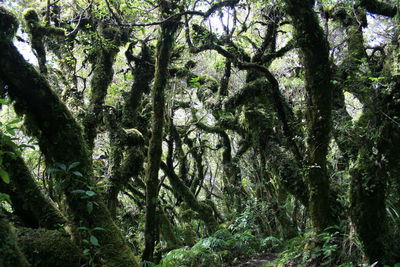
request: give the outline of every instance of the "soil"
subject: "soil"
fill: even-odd
[[[232,265],[230,266],[235,267],[261,267],[268,263],[269,262],[273,261],[276,257],[277,255],[273,253],[266,253],[262,254],[254,255],[253,256],[246,258],[239,259],[239,262]]]

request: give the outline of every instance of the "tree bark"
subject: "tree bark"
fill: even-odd
[[[313,10],[314,1],[296,0],[286,0],[287,11],[292,19],[292,24],[295,29],[295,38],[302,51],[305,71],[305,80],[308,106],[307,111],[308,134],[307,141],[307,177],[309,189],[309,209],[312,225],[320,231],[336,223],[332,215],[332,204],[329,199],[330,192],[329,183],[329,178],[326,165],[326,159],[330,137],[331,123],[332,89],[328,44],[323,31],[318,22],[318,18]]]
[[[157,45],[155,72],[155,78],[152,90],[152,108],[153,112],[152,119],[152,134],[149,145],[148,154],[148,163],[146,171],[146,207],[145,230],[145,248],[143,252],[142,259],[148,261],[153,261],[154,246],[157,239],[158,227],[156,224],[156,213],[158,198],[158,188],[159,184],[158,175],[161,159],[164,121],[165,99],[165,95],[164,91],[167,85],[168,79],[168,68],[170,60],[170,56],[175,40],[175,35],[180,21],[176,19],[163,23],[160,28],[160,34]],[[159,0],[161,17],[170,16],[173,9],[173,4],[163,0]]]

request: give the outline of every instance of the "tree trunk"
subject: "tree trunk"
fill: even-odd
[[[295,29],[295,37],[302,51],[305,71],[305,82],[306,86],[308,107],[307,114],[308,129],[307,148],[307,174],[309,190],[309,209],[312,225],[320,231],[336,223],[332,215],[332,204],[329,199],[330,192],[329,183],[329,176],[327,172],[326,159],[330,137],[331,121],[332,91],[328,44],[325,38],[323,31],[318,22],[318,18],[313,10],[314,1],[296,0],[286,0],[287,8],[288,13],[292,19],[292,24]]]
[[[146,171],[146,207],[145,230],[145,248],[143,252],[142,259],[148,261],[153,261],[153,255],[155,243],[157,239],[158,227],[156,224],[156,211],[158,200],[158,188],[159,184],[158,175],[161,159],[164,121],[165,95],[164,91],[168,81],[168,69],[171,53],[175,39],[175,35],[179,24],[176,19],[161,24],[160,35],[157,45],[155,73],[155,78],[152,90],[152,107],[153,112],[152,119],[152,134],[149,145],[148,154],[148,163]],[[172,4],[163,0],[159,0],[161,18],[168,17],[173,9]]]
[[[86,191],[89,187],[94,188],[91,160],[82,136],[81,130],[69,111],[52,90],[46,80],[36,72],[34,68],[25,61],[11,41],[9,35],[15,33],[9,30],[10,23],[6,24],[1,27],[0,37],[7,36],[0,39],[0,78],[8,87],[9,96],[16,102],[14,106],[18,115],[25,115],[25,124],[30,134],[38,139],[40,148],[45,156],[47,164],[62,163],[67,166],[75,162],[80,162],[79,166],[73,171],[80,171],[78,175],[68,171],[58,173],[57,178],[61,179],[68,206],[73,216],[74,226],[84,226],[90,229],[100,227],[107,230],[95,232],[102,249],[101,257],[104,261],[104,266],[138,266],[133,253],[126,243],[118,228],[113,221],[102,197],[98,194],[84,200],[81,194],[74,193],[74,189]],[[0,24],[12,21],[10,13],[0,7]],[[75,232],[74,236],[78,243],[84,237],[89,239],[88,232]],[[89,212],[88,206],[91,201],[93,205],[93,210]]]
[[[44,195],[36,184],[28,168],[22,158],[20,157],[12,144],[6,141],[0,132],[0,151],[4,151],[9,153],[2,154],[2,166],[9,175],[10,177],[10,183],[6,184],[0,180],[0,191],[9,195],[11,200],[13,209],[15,213],[21,220],[25,226],[34,228],[43,227],[50,229],[56,229],[66,222],[66,220],[53,204]]]

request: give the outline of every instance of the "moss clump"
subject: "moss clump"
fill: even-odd
[[[18,241],[22,250],[32,265],[38,267],[48,267],[50,266],[67,267],[81,266],[80,261],[81,257],[81,253],[79,249],[68,236],[58,231],[53,230],[39,229],[22,228],[18,230]]]
[[[28,267],[30,266],[21,252],[16,240],[15,234],[12,228],[8,222],[1,216],[3,216],[0,212],[0,267],[6,266],[23,267]]]
[[[0,40],[4,39],[6,40],[10,40],[14,37],[16,32],[18,28],[18,22],[14,15],[8,11],[3,7],[0,6]]]
[[[30,9],[25,10],[23,14],[24,19],[28,22],[32,22],[34,23],[39,21],[39,18],[37,12],[32,8],[28,8]]]

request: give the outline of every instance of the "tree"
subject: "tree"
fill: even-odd
[[[143,264],[214,266],[232,263],[237,256],[276,249],[290,241],[290,248],[281,252],[277,265],[289,259],[304,266],[376,263],[381,265],[399,262],[399,156],[399,53],[398,4],[391,1],[304,1],[292,0],[258,1],[227,0],[223,1],[119,1],[111,0],[47,1],[46,5],[30,0],[12,4],[6,0],[0,10],[0,202],[2,233],[11,242],[3,243],[15,256],[3,256],[21,265],[35,264],[45,249],[65,245],[81,252],[69,260],[90,266],[137,266],[136,256],[141,255]],[[35,245],[36,256],[25,249]],[[39,246],[43,240],[48,240],[48,246]]]

